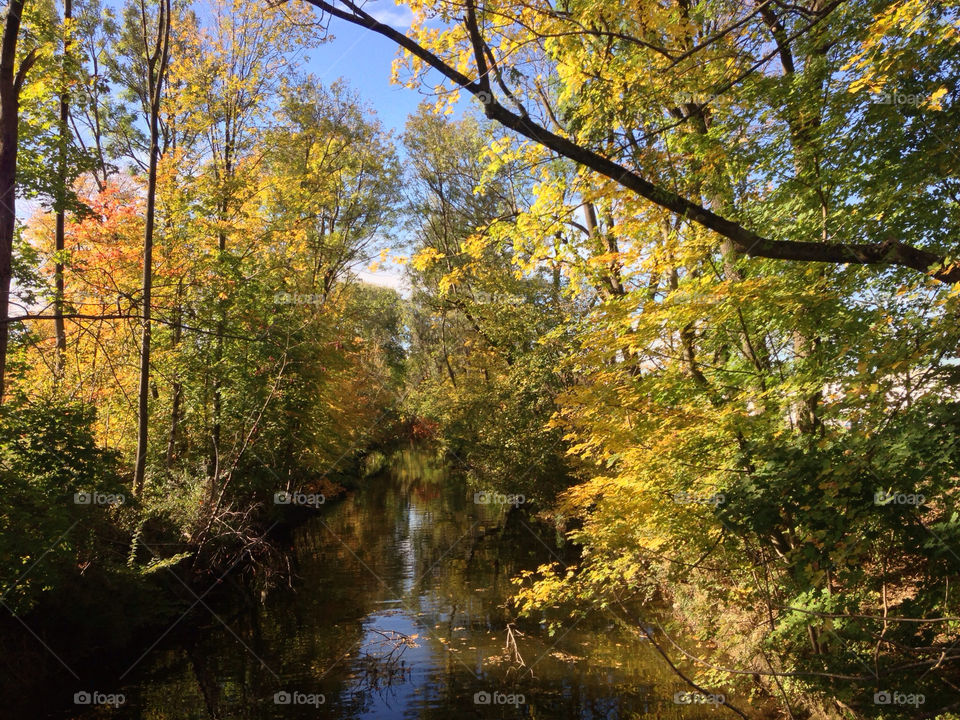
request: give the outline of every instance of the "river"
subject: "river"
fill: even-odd
[[[506,604],[516,573],[558,558],[557,539],[522,516],[501,505],[478,504],[461,479],[421,454],[409,450],[396,455],[387,474],[362,481],[361,489],[328,506],[296,530],[293,546],[295,577],[292,586],[272,591],[262,602],[228,617],[197,607],[193,627],[165,636],[126,673],[123,683],[101,689],[111,706],[80,706],[60,718],[142,718],[146,720],[308,718],[424,718],[690,718],[725,716],[725,711],[715,705],[677,703],[674,693],[687,691],[646,641],[625,633],[603,618],[572,619],[553,632],[537,623],[510,624],[513,617]]]

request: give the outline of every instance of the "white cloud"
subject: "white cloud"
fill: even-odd
[[[395,5],[390,3],[389,0],[374,0],[363,7],[364,11],[368,13],[380,22],[399,29],[406,29],[413,23],[413,14],[409,7],[405,5]]]

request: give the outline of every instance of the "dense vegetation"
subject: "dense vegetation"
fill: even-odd
[[[393,141],[349,88],[339,82],[324,87],[299,71],[296,52],[315,35],[297,26],[298,17],[241,4],[215,6],[205,17],[182,5],[151,7],[130,3],[118,14],[95,3],[72,9],[72,19],[58,21],[53,6],[27,5],[20,48],[46,65],[22,91],[19,192],[38,201],[17,229],[15,300],[2,419],[3,493],[18,500],[3,507],[2,574],[6,604],[18,614],[83,577],[114,573],[134,584],[168,566],[194,577],[220,573],[236,564],[255,583],[271,583],[287,570],[267,532],[286,508],[273,502],[275,493],[286,491],[333,498],[366,449],[378,442],[378,424],[397,398],[401,380],[401,304],[397,293],[352,281],[355,267],[369,261],[398,222],[399,165]],[[75,493],[96,493],[78,503]]]
[[[117,13],[99,5],[10,0],[0,50],[0,194],[37,200],[37,210],[18,220],[12,200],[0,213],[0,290],[16,316],[0,332],[0,492],[0,574],[4,605],[20,615],[87,581],[139,588],[163,566],[211,574],[240,561],[252,583],[283,577],[285,561],[269,538],[279,490],[333,497],[371,449],[400,438],[432,441],[481,488],[521,496],[578,549],[576,564],[555,563],[516,579],[516,612],[547,621],[597,613],[649,638],[692,682],[774,697],[785,716],[934,717],[955,708],[960,689],[960,614],[954,586],[960,572],[959,236],[960,232],[960,5],[955,0],[749,1],[666,0],[538,2],[417,0],[406,34],[381,23],[350,0],[270,3],[130,3]],[[298,50],[324,40],[326,24],[363,26],[399,44],[398,78],[434,93],[399,136],[386,131],[346,84],[323,85],[300,69]],[[403,245],[409,294],[362,284],[355,272]],[[650,633],[646,607],[669,607]],[[885,691],[923,703],[876,702]],[[87,491],[108,499],[82,504],[73,495]]]

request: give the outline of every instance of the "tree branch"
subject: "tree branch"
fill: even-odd
[[[339,0],[340,8],[335,4],[338,0],[305,0],[312,5],[332,16],[365,28],[389,39],[481,101],[487,117],[563,156],[610,179],[656,205],[713,231],[731,241],[737,251],[751,257],[796,261],[907,267],[927,274],[944,283],[960,283],[960,264],[948,263],[944,256],[893,239],[873,244],[832,244],[771,239],[763,236],[680,195],[653,183],[638,173],[616,162],[547,129],[539,124],[504,107],[490,93],[488,76],[482,72],[478,81],[473,81],[431,51],[392,27],[380,22],[364,11],[352,0]],[[482,50],[476,52],[477,37],[472,37],[478,64],[484,70],[486,65]],[[468,15],[473,9],[472,2],[468,7]]]

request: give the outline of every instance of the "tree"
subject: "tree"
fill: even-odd
[[[233,248],[229,241],[241,218],[241,209],[261,191],[256,180],[256,171],[263,150],[258,143],[273,100],[285,76],[295,71],[291,49],[311,43],[312,37],[307,33],[308,13],[285,14],[280,8],[264,8],[233,0],[224,0],[212,4],[210,25],[191,39],[195,47],[179,70],[185,83],[178,93],[178,100],[190,115],[194,132],[205,139],[205,147],[194,149],[209,158],[203,164],[204,172],[195,180],[209,217],[202,233],[212,233],[216,242],[215,266],[212,271],[223,284],[210,300],[217,313],[211,363],[212,411],[208,468],[213,496],[219,472],[224,408],[222,384],[226,373],[220,372],[225,352],[225,336],[229,329],[230,301],[228,289],[239,281],[237,259],[244,256],[246,248]]]
[[[407,216],[413,251],[406,270],[412,286],[408,323],[412,329],[406,379],[411,393],[406,405],[412,415],[438,424],[440,441],[478,486],[522,495],[548,504],[570,478],[570,467],[563,460],[560,433],[547,425],[555,409],[554,402],[564,383],[556,369],[562,325],[569,307],[561,297],[552,272],[520,271],[526,259],[524,246],[499,231],[526,208],[532,183],[529,171],[519,163],[505,163],[491,170],[485,161],[485,149],[495,134],[489,124],[469,115],[458,122],[435,116],[426,105],[408,120],[404,141],[409,159]]]
[[[36,3],[27,15],[26,34],[33,46],[35,61],[32,73],[35,79],[26,86],[21,98],[18,136],[17,189],[18,196],[37,200],[55,210],[57,220],[53,229],[54,247],[51,253],[53,281],[52,297],[56,350],[53,371],[54,380],[59,381],[63,374],[66,344],[66,332],[64,320],[63,290],[66,255],[64,244],[64,226],[67,213],[82,213],[86,210],[75,193],[74,182],[91,167],[91,159],[78,143],[70,123],[70,95],[83,80],[82,64],[74,46],[76,27],[72,0],[63,4],[63,18],[58,17],[53,3]]]
[[[37,59],[37,49],[33,46],[19,59],[17,53],[25,0],[10,0],[3,21],[2,38],[0,42],[0,402],[2,402],[5,389],[6,362],[9,336],[9,309],[14,239],[16,226],[17,166],[18,138],[20,115],[19,107],[20,97],[28,72]]]
[[[553,617],[558,600],[584,614],[599,610],[635,630],[646,602],[665,597],[672,603],[668,637],[689,631],[719,649],[701,662],[726,679],[754,672],[788,707],[811,699],[870,711],[874,678],[916,684],[947,704],[941,681],[951,672],[931,658],[950,657],[952,611],[943,598],[958,569],[950,550],[958,531],[952,480],[958,469],[954,443],[945,439],[956,420],[955,237],[959,228],[955,168],[931,159],[956,149],[956,6],[915,3],[681,3],[638,2],[629,14],[602,2],[544,5],[428,3],[414,5],[416,23],[405,37],[348,3],[312,3],[334,16],[391,37],[406,51],[415,85],[436,69],[449,81],[437,90],[442,111],[463,88],[483,103],[486,115],[522,136],[488,139],[486,178],[514,162],[532,170],[531,198],[485,224],[464,222],[476,235],[462,245],[425,247],[411,259],[418,282],[435,286],[430,302],[480,287],[480,279],[513,275],[529,281],[560,269],[572,309],[559,332],[567,354],[552,358],[551,372],[571,379],[560,391],[551,428],[561,427],[581,482],[562,494],[555,508],[584,554],[577,566],[549,565],[525,579],[520,608],[536,617]],[[451,387],[465,385],[461,348],[447,354],[446,326],[417,318],[429,370]],[[477,319],[498,306],[495,296],[480,296],[467,309]],[[908,509],[885,502],[890,495],[936,499]],[[884,618],[899,617],[895,642]],[[430,387],[416,401],[429,408]]]
[[[152,324],[153,256],[158,164],[161,150],[161,131],[160,126],[164,85],[169,64],[172,12],[172,0],[160,0],[155,18],[149,15],[145,0],[137,0],[125,7],[121,46],[128,59],[126,66],[115,62],[114,69],[118,79],[124,83],[127,90],[136,98],[147,124],[146,173],[146,201],[143,246],[143,264],[141,288],[141,340],[139,369],[137,447],[133,483],[133,494],[139,494],[142,490],[145,478],[148,441]]]
[[[66,209],[65,196],[58,199],[56,211],[55,250],[57,257],[55,263],[55,298],[54,303],[57,356],[56,361],[55,374],[58,379],[62,377],[64,368],[66,347],[66,331],[63,317],[64,269],[63,255],[65,250],[65,227]],[[60,154],[58,166],[58,183],[65,191],[68,181],[67,148],[70,136],[69,120],[70,110],[69,91],[67,81],[67,72],[63,72],[60,88],[58,138],[60,146]],[[63,13],[64,37],[62,46],[63,52],[63,64],[65,71],[71,56],[72,10],[72,0],[64,0]]]
[[[302,253],[299,263],[310,270],[292,290],[319,295],[321,305],[330,299],[331,292],[356,266],[371,262],[376,244],[390,233],[397,214],[398,199],[396,189],[402,175],[391,136],[367,116],[371,111],[340,81],[326,90],[309,77],[282,90],[276,125],[265,135],[266,160],[271,180],[266,211],[275,218],[271,235],[290,247],[288,251]]]

